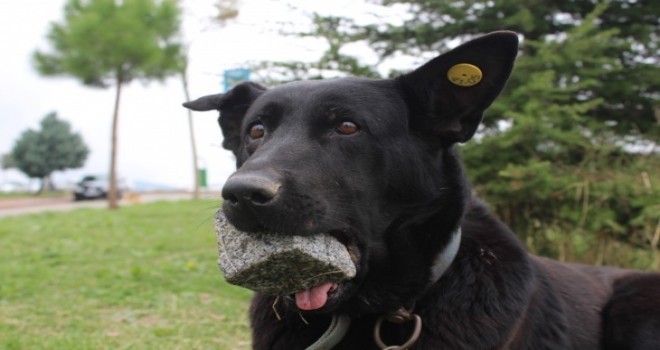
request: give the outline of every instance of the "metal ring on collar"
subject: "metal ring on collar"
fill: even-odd
[[[378,319],[374,328],[374,340],[381,350],[405,350],[411,348],[418,339],[421,333],[421,329],[422,323],[421,319],[418,315],[414,314],[410,314],[410,318],[407,320],[414,320],[415,323],[413,332],[409,339],[403,344],[399,346],[393,345],[389,346],[383,343],[380,333],[380,330],[383,320],[388,319],[388,317],[384,316]]]

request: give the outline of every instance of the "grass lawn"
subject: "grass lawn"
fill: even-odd
[[[246,349],[250,347],[247,310],[251,292],[225,283],[216,264],[217,256],[212,217],[218,205],[217,201],[180,201],[156,203],[126,207],[114,212],[98,209],[83,209],[65,213],[47,213],[0,219],[0,349]]]

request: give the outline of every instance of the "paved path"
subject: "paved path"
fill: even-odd
[[[31,198],[0,199],[0,218],[9,216],[13,216],[33,213],[55,211],[67,211],[82,208],[102,208],[107,207],[107,200],[99,200],[74,201],[70,198],[63,197],[55,198],[49,198],[29,197]],[[163,200],[179,200],[192,198],[192,194],[187,192],[159,192],[155,193],[139,193],[135,195],[126,195],[120,202],[120,206],[132,205],[139,203],[144,203]],[[220,198],[220,193],[203,193],[202,198]]]

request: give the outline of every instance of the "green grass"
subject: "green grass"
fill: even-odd
[[[250,347],[247,311],[251,292],[224,283],[216,263],[217,253],[212,218],[218,202],[206,201],[163,202],[126,207],[114,212],[96,209],[84,209],[66,213],[48,213],[0,219],[0,349],[245,349]]]

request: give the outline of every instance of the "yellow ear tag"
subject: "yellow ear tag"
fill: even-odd
[[[477,67],[473,65],[465,63],[461,63],[453,66],[448,70],[447,75],[450,82],[458,86],[465,87],[470,87],[475,85],[479,83],[482,79],[483,75],[481,70]]]

